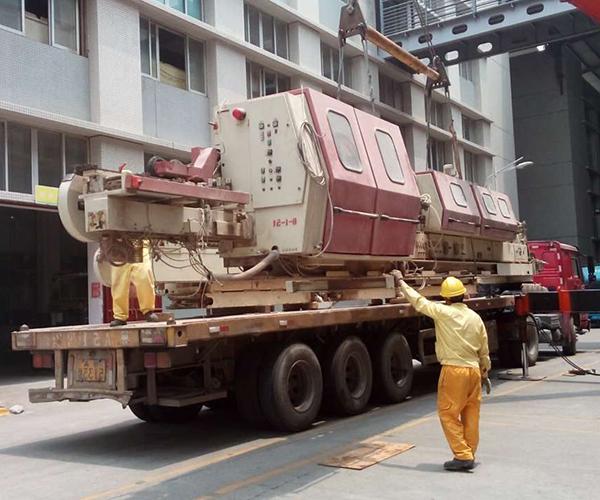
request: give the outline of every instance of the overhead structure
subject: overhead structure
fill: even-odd
[[[429,44],[433,45],[445,64],[455,64],[462,61],[539,46],[556,41],[577,39],[600,31],[597,21],[600,16],[600,3],[595,0],[574,0],[570,3],[556,0],[475,0],[471,1],[455,0],[433,3],[420,0],[380,0],[380,17],[383,34],[420,59],[430,58]]]

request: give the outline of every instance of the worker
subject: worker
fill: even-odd
[[[129,316],[129,294],[131,282],[135,287],[140,309],[146,321],[153,322],[159,321],[158,315],[154,312],[155,306],[155,301],[154,278],[151,263],[150,253],[148,245],[144,243],[143,252],[143,258],[141,263],[126,263],[120,266],[111,266],[111,287],[113,311],[113,319],[110,324],[111,327],[123,326],[127,324],[127,320]]]
[[[444,464],[444,469],[452,471],[472,470],[479,440],[479,423],[482,381],[486,380],[491,365],[486,328],[480,316],[463,303],[466,291],[462,282],[454,277],[449,277],[444,280],[441,287],[441,296],[445,299],[445,303],[434,302],[427,299],[405,283],[401,271],[394,271],[393,273],[403,295],[418,312],[428,316],[434,320],[436,336],[435,352],[442,368],[438,384],[438,394],[437,405],[440,422],[454,458]]]

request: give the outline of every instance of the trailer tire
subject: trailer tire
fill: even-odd
[[[374,371],[374,391],[379,401],[387,403],[398,403],[407,398],[412,388],[414,372],[411,349],[405,336],[397,332],[393,332],[380,339],[373,347],[372,352]]]
[[[502,366],[510,368],[522,367],[522,346],[520,340],[508,340],[500,343],[498,354]],[[531,318],[527,318],[527,336],[526,351],[528,366],[530,367],[536,365],[539,355],[539,338],[536,326]]]
[[[373,375],[371,359],[368,351],[361,339],[354,335],[343,340],[336,348],[325,370],[325,383],[326,401],[331,401],[333,412],[342,415],[355,415],[363,412],[367,405],[371,396],[373,385]]]
[[[268,422],[276,429],[291,432],[297,432],[307,429],[313,422],[321,406],[323,387],[321,368],[317,357],[311,348],[304,344],[298,343],[276,348],[265,361],[260,374],[259,385],[260,403]]]
[[[129,406],[133,414],[137,417],[146,422],[155,423],[172,423],[176,424],[188,422],[196,418],[203,404],[198,404],[180,407],[170,407],[154,405],[148,405],[141,403],[137,403]]]
[[[562,349],[563,355],[567,356],[571,356],[576,355],[576,351],[577,347],[576,348],[577,341],[575,325],[573,319],[571,319],[570,324],[572,336],[573,338],[570,340],[564,339],[562,345]],[[561,336],[565,337],[564,331]]]
[[[242,353],[236,366],[235,385],[235,404],[240,415],[245,421],[254,426],[259,426],[265,424],[265,417],[260,405],[259,396],[259,376],[260,368],[264,358],[263,351],[254,345]]]

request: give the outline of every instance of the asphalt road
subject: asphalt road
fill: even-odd
[[[47,373],[31,377],[0,377],[0,403],[25,405],[25,413],[0,417],[0,499],[74,498],[287,498],[383,499],[410,498],[461,499],[594,498],[597,494],[600,442],[600,376],[567,376],[568,365],[548,350],[539,364],[531,369],[531,376],[546,376],[543,381],[500,381],[498,370],[493,373],[494,392],[483,401],[478,467],[471,473],[445,473],[440,464],[451,457],[435,414],[436,370],[419,370],[414,398],[397,405],[370,409],[368,413],[348,419],[326,419],[304,433],[284,435],[249,429],[229,412],[203,411],[194,423],[182,426],[144,424],[114,402],[28,404],[26,394],[27,388],[48,386]],[[361,471],[324,467],[318,462],[340,455],[367,439],[396,443],[412,443],[415,448]],[[600,330],[581,336],[580,351],[574,360],[586,367],[600,369]]]

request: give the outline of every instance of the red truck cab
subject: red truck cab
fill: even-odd
[[[561,290],[576,290],[585,288],[580,260],[581,255],[577,247],[557,241],[529,241],[528,246],[530,255],[539,261],[541,265],[533,278],[534,282],[543,286],[552,291]],[[575,324],[580,330],[589,328],[588,314],[574,315]]]

